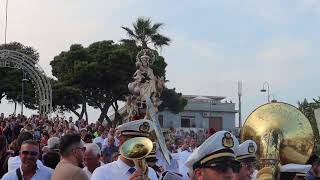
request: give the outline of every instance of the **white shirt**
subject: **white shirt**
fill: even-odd
[[[93,141],[93,143],[97,143],[95,144],[100,143],[101,145],[101,147],[104,143],[105,138],[103,138],[100,136],[96,137]]]
[[[21,160],[20,156],[16,156],[14,157],[10,157],[8,160],[8,171],[11,171],[15,170],[21,166]],[[45,167],[41,161],[39,160],[38,159],[36,163],[38,168]]]
[[[158,160],[156,164],[159,166],[162,166],[164,169],[164,171],[179,172],[178,158],[178,154],[177,153],[173,153],[171,154],[172,160],[171,158],[170,164],[168,164],[163,155],[160,149],[159,148],[156,152],[156,156]]]
[[[130,168],[130,166],[129,166],[123,162],[119,157],[118,160],[108,164],[106,164],[97,168],[93,173],[91,179],[92,180],[115,180],[113,179],[120,180],[128,180],[132,174],[131,175],[128,171]],[[152,168],[148,167],[148,175],[150,179],[151,180],[158,180],[157,176],[155,172]]]
[[[47,167],[43,166],[41,168],[37,168],[36,173],[32,176],[31,180],[50,180],[53,173],[53,170]],[[14,170],[6,173],[2,178],[2,180],[17,180],[18,178],[16,172],[16,170]],[[20,171],[23,177],[23,173],[20,166]]]
[[[115,138],[115,143],[114,143],[116,147],[119,147],[119,143],[120,143],[119,139],[115,137],[114,140]]]
[[[91,179],[92,173],[87,169],[89,168],[85,167],[82,169],[88,177],[90,179]],[[100,162],[100,166],[104,165],[104,163],[102,162]]]
[[[185,164],[187,160],[192,153],[186,150],[184,151],[183,151],[179,153],[178,154],[178,159],[179,169],[179,173],[183,175],[183,179],[189,179],[188,176],[188,171],[189,169]]]

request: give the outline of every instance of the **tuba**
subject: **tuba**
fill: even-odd
[[[279,166],[290,163],[301,164],[305,164],[312,154],[314,147],[314,134],[310,122],[296,107],[285,103],[277,102],[265,104],[259,107],[250,114],[246,120],[240,133],[240,138],[241,142],[249,139],[254,140],[257,144],[257,158],[259,162],[260,168],[272,168],[272,175],[274,179],[277,175],[277,170]]]
[[[151,152],[153,148],[153,144],[151,140],[145,137],[136,137],[125,141],[125,142],[120,148],[120,154],[127,159],[132,160],[133,160],[134,163],[136,167],[140,169],[142,173],[142,179],[144,180],[148,180],[148,167],[145,159]]]

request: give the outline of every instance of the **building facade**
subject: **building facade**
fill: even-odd
[[[223,101],[226,97],[214,96],[205,96],[187,95],[183,95],[188,101],[188,103],[184,109],[184,111],[177,114],[175,114],[169,111],[158,112],[158,118],[161,128],[170,128],[172,127],[178,129],[205,129],[212,128],[217,131],[222,130],[227,130],[231,131],[235,129],[235,115],[237,112],[235,109],[235,103]]]

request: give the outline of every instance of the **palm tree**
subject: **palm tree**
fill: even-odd
[[[128,27],[122,26],[121,28],[125,30],[131,40],[135,41],[137,45],[141,45],[143,49],[149,49],[148,45],[152,43],[155,48],[160,48],[165,45],[169,45],[170,41],[171,42],[170,38],[167,37],[159,33],[160,28],[165,24],[161,23],[156,23],[152,25],[152,22],[150,18],[141,17],[140,16],[134,24],[133,22],[133,30]]]

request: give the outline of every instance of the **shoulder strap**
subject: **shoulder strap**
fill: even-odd
[[[18,180],[23,180],[22,175],[20,169],[21,168],[17,168],[16,170],[16,174],[18,178]]]

